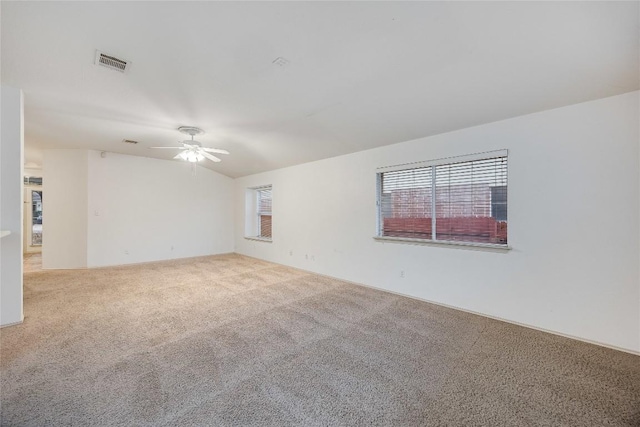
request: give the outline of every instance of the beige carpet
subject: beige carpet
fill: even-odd
[[[24,273],[34,272],[42,270],[42,258],[41,253],[27,253],[23,255],[23,269]]]
[[[565,426],[640,425],[640,357],[559,337],[237,255],[226,255],[125,267],[72,271],[44,271],[25,274],[25,323],[0,330],[1,422],[3,426],[173,425],[340,426],[388,425],[407,426]]]

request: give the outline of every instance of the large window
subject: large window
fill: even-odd
[[[267,241],[271,241],[272,237],[272,188],[270,185],[246,189],[245,203],[246,212],[245,233],[245,237],[249,239]]]
[[[501,245],[507,246],[507,151],[482,154],[380,169],[378,176],[379,237],[428,241],[456,242]]]

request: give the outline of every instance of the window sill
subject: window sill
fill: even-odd
[[[272,243],[272,239],[270,238],[255,236],[245,236],[244,238],[247,240],[259,241],[264,242]]]
[[[507,252],[513,248],[507,245],[484,243],[467,242],[449,241],[444,241],[420,239],[416,239],[400,237],[374,236],[375,240],[383,242],[413,244],[435,246],[441,246],[462,249],[487,250],[501,252]]]

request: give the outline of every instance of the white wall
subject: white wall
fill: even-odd
[[[29,168],[25,167],[23,169],[24,176],[33,177],[42,177],[42,169]]]
[[[88,150],[70,149],[55,149],[53,150],[44,150],[43,163],[43,228],[42,265],[43,269],[55,269],[82,268],[87,266],[87,229],[88,225],[87,216],[88,185],[87,181],[88,165]]]
[[[233,180],[210,170],[199,167],[196,176],[191,175],[190,165],[183,162],[161,160],[109,153],[103,159],[98,151],[86,150],[45,150],[43,164],[43,231],[43,269],[79,268],[126,264],[233,252]]]
[[[23,93],[18,89],[2,86],[0,90],[1,94],[0,107],[0,230],[8,231],[12,234],[0,239],[0,326],[6,326],[23,321],[23,282],[22,245],[23,185],[22,170],[24,161],[23,154],[24,141],[23,136]]]
[[[236,252],[441,303],[633,351],[640,351],[639,148],[639,92],[617,96],[334,158],[237,179],[235,189],[235,232]],[[492,251],[377,242],[372,238],[376,231],[376,168],[384,166],[509,148],[509,244],[514,248],[506,253]],[[273,184],[273,243],[244,240],[245,188]]]
[[[199,166],[196,175],[192,175],[190,165],[184,162],[170,161],[108,153],[103,159],[98,151],[89,151],[88,248],[88,267],[134,263],[233,252],[233,179]]]

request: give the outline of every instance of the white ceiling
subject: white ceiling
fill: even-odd
[[[182,137],[175,129],[182,125],[201,126],[207,133],[199,139],[207,146],[230,150],[221,163],[204,162],[205,166],[229,176],[235,177],[371,148],[639,89],[639,2],[271,2],[1,2],[1,84],[22,88],[25,94],[26,162],[41,162],[41,149],[78,147],[167,159],[176,154],[168,150],[149,150],[150,145],[172,145]],[[94,65],[95,49],[133,62],[129,73],[122,74]],[[291,62],[283,68],[271,63],[280,56]],[[135,147],[121,142],[124,138],[140,141]]]

